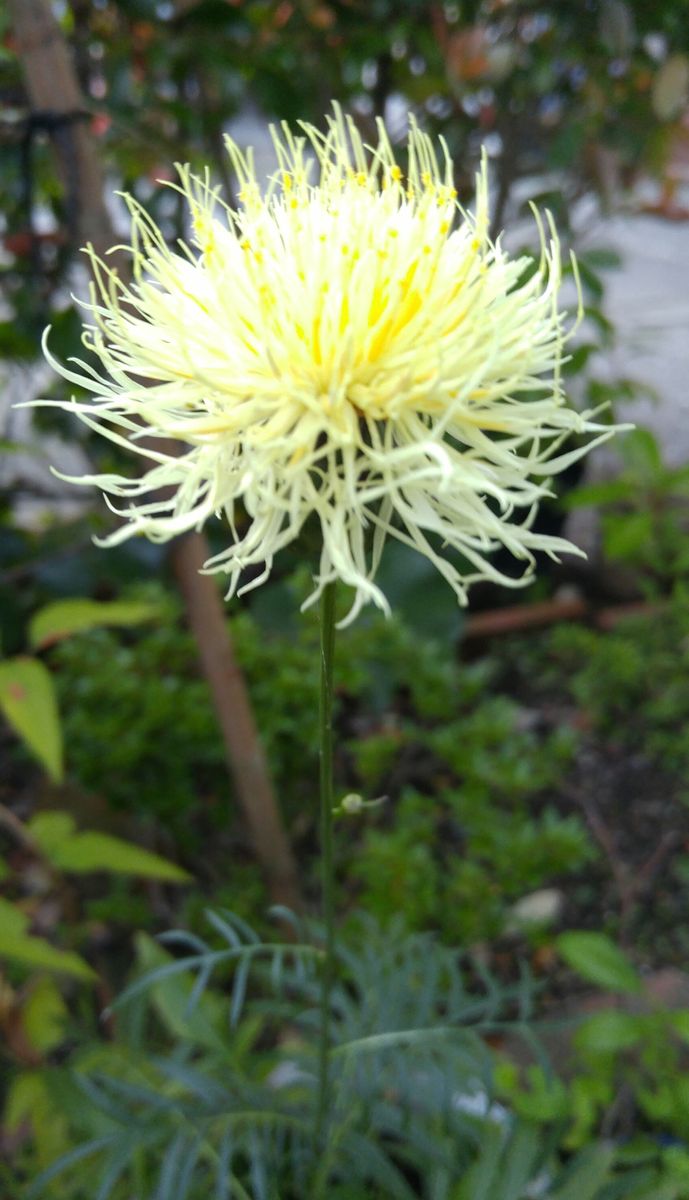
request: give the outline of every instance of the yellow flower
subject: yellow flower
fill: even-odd
[[[90,427],[143,456],[153,465],[140,479],[98,474],[78,480],[130,501],[120,514],[126,521],[103,544],[114,544],[136,532],[160,542],[202,524],[215,513],[227,516],[231,542],[206,568],[228,573],[233,594],[245,568],[263,566],[248,588],[267,579],[276,553],[295,538],[311,513],[320,523],[323,549],[311,603],[329,581],[339,579],[355,590],[352,617],[367,600],[388,609],[375,577],[385,539],[394,536],[427,556],[465,604],[469,584],[486,577],[513,587],[528,581],[537,549],[552,555],[575,548],[561,539],[532,532],[533,516],[551,477],[612,431],[567,407],[559,380],[565,334],[557,299],[561,273],[558,237],[539,222],[542,258],[534,271],[490,240],[486,166],[481,166],[473,214],[458,206],[451,163],[443,142],[440,163],[433,142],[412,123],[405,177],[380,126],[377,146],[366,148],[353,124],[336,109],[324,134],[304,123],[297,138],[285,127],[274,138],[278,170],[262,195],[251,163],[230,140],[227,147],[240,185],[238,208],[224,206],[208,180],[179,167],[180,189],[189,207],[193,244],[168,247],[154,222],[131,196],[133,283],[128,288],[89,250],[95,275],[83,343],[103,364],[102,376],[77,358],[75,370],[49,360],[68,379],[93,394],[87,402],[64,403]],[[488,558],[501,545],[526,564],[516,580],[497,571]],[[570,433],[593,433],[588,445],[563,452],[560,446]],[[149,436],[182,442],[179,457],[146,443]]]

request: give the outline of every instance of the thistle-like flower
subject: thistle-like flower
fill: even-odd
[[[227,517],[229,546],[207,563],[208,571],[227,571],[232,595],[247,567],[262,566],[246,586],[253,587],[267,579],[277,552],[294,539],[312,513],[321,525],[322,549],[312,602],[327,583],[338,578],[355,590],[352,617],[367,600],[388,609],[375,577],[385,540],[392,535],[427,556],[465,604],[468,585],[483,578],[515,587],[529,580],[537,550],[553,556],[574,546],[531,529],[536,509],[552,477],[612,431],[567,406],[560,383],[566,318],[557,305],[562,263],[555,230],[539,221],[541,262],[511,257],[488,234],[488,193],[485,161],[479,174],[473,213],[458,206],[450,157],[412,124],[404,175],[381,125],[376,147],[365,147],[353,123],[336,110],[324,133],[305,123],[298,138],[285,127],[274,138],[278,169],[262,194],[251,161],[231,140],[227,146],[240,186],[237,209],[225,206],[207,180],[179,167],[180,189],[190,209],[193,244],[170,247],[138,202],[126,196],[132,220],[132,284],[128,287],[89,250],[95,276],[82,343],[103,363],[102,375],[77,358],[75,370],[49,360],[68,379],[93,395],[64,405],[90,427],[152,463],[144,476],[92,475],[77,480],[131,501],[119,512],[125,522],[102,543],[112,545],[137,532],[159,542],[201,525],[215,513]],[[505,576],[488,559],[502,545],[525,565],[516,578]],[[594,435],[586,445],[563,451],[562,444],[571,433]],[[178,456],[149,439],[175,439],[183,445]]]

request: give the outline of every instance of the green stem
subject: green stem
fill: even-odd
[[[321,647],[319,724],[320,732],[320,823],[322,902],[324,929],[324,955],[321,979],[317,1106],[316,1115],[316,1151],[320,1151],[328,1118],[330,1103],[329,1057],[330,1045],[330,997],[333,980],[335,939],[334,928],[333,809],[334,805],[333,784],[333,732],[332,728],[333,672],[335,629],[335,583],[330,583],[325,586],[321,597],[320,616]]]

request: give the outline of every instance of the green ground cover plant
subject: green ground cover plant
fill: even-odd
[[[620,441],[621,469],[614,478],[576,488],[567,497],[564,504],[570,509],[595,506],[599,509],[602,549],[607,562],[620,564],[629,570],[630,579],[641,592],[652,597],[671,593],[677,581],[686,579],[689,568],[689,468],[685,465],[670,467],[665,464],[661,447],[650,429],[636,428]]]
[[[556,1013],[562,987],[572,990],[571,976],[538,963],[551,961],[557,928],[508,933],[513,901],[554,881],[568,893],[565,925],[620,926],[599,883],[610,865],[568,790],[592,747],[618,761],[620,747],[659,764],[680,795],[685,761],[682,730],[663,701],[668,691],[682,704],[687,600],[679,588],[659,619],[650,611],[605,632],[581,625],[560,626],[544,637],[509,639],[475,662],[463,662],[442,639],[423,639],[412,623],[373,619],[342,635],[346,650],[337,697],[340,790],[385,803],[338,816],[340,910],[351,913],[363,901],[374,920],[362,943],[350,916],[342,952],[380,956],[379,942],[412,947],[417,930],[436,928],[447,945],[477,945],[479,957],[463,957],[468,992],[480,987],[483,958],[494,966],[505,1026],[540,1038],[535,1012]],[[401,1194],[447,1155],[456,1163],[434,1186],[453,1200],[492,1200],[512,1197],[589,1195],[592,1200],[682,1200],[686,1195],[684,1013],[623,1011],[591,1017],[573,1034],[574,1066],[560,1075],[541,1058],[523,1074],[509,1060],[485,1058],[482,1084],[506,1127],[484,1117],[458,1121],[468,1157],[453,1160],[458,1118],[412,1107],[420,1144],[403,1158],[388,1125],[376,1140],[402,1178],[384,1184],[370,1160],[358,1184],[337,1184],[344,1199]],[[35,1008],[55,1033],[36,1068],[15,1067],[5,1115],[19,1140],[21,1169],[30,1180],[59,1155],[101,1136],[114,1197],[126,1196],[128,1170],[150,1190],[166,1185],[189,1152],[188,1197],[201,1200],[218,1166],[193,1140],[214,1109],[198,1110],[202,1092],[227,1109],[227,1095],[216,1092],[218,1067],[239,1052],[242,1101],[275,1102],[270,1075],[310,1056],[309,1029],[289,1006],[308,1012],[299,981],[277,1001],[267,972],[249,978],[221,972],[200,1001],[223,1038],[237,988],[248,995],[235,1032],[215,1063],[188,1003],[194,979],[187,977],[185,998],[161,1000],[163,978],[138,994],[139,1017],[118,1014],[116,1042],[110,1046],[72,1021],[65,1027],[59,989],[37,985]],[[144,593],[161,615],[155,631],[134,628],[84,630],[42,652],[61,702],[68,786],[89,789],[79,775],[81,737],[84,763],[100,738],[106,763],[123,796],[140,768],[136,754],[153,755],[148,776],[175,784],[154,754],[199,750],[176,730],[180,696],[193,692],[199,723],[211,747],[213,722],[190,640],[169,597],[157,589]],[[301,593],[298,575],[280,595],[285,630],[277,630],[269,609],[245,608],[232,618],[241,660],[271,746],[290,825],[308,862],[314,823],[305,820],[314,733],[313,625],[297,636],[290,619]],[[115,719],[124,730],[145,677],[179,703],[152,702],[153,723],[118,777]],[[311,1102],[297,1082],[279,1096],[272,1131],[261,1144],[260,1161],[273,1163],[285,1195],[292,1195],[289,1140],[277,1135],[281,1120]],[[181,832],[196,808],[199,840],[208,826],[203,791],[161,812],[151,786],[148,828],[171,824],[170,850],[188,863]],[[247,913],[263,904],[255,870],[245,867],[222,886],[222,901]],[[216,893],[227,844],[200,891],[176,906],[186,925],[204,938],[203,891]],[[664,916],[676,926],[682,906],[682,806],[671,795],[666,806],[681,835],[670,859],[674,908]],[[260,1196],[260,1181],[239,1115],[234,1150],[238,1183]],[[47,1194],[83,1200],[89,1160],[76,1157],[72,1173],[51,1177]],[[122,893],[113,885],[85,900],[89,916],[117,921]],[[142,934],[136,941],[139,968],[179,967]],[[535,991],[514,992],[515,951],[537,971]],[[677,933],[674,928],[644,944],[660,964]],[[615,990],[615,978],[597,973],[600,954],[591,950],[587,980]],[[402,1074],[413,1093],[419,1086],[414,1057],[389,1068]],[[150,1063],[131,1050],[129,1029],[152,1046]],[[42,1142],[33,1143],[28,1110],[42,1114]],[[196,1132],[165,1125],[181,1107]],[[70,697],[81,685],[86,696],[73,727]],[[221,805],[227,804],[219,760],[216,784]],[[624,823],[634,818],[635,798],[627,793]],[[454,1083],[440,1073],[435,1081],[443,1096]],[[441,1015],[447,1003],[441,986],[433,1001]],[[391,993],[409,986],[401,979],[385,984]],[[144,1138],[132,1159],[133,1129]],[[156,1110],[150,1126],[143,1114],[148,1103]],[[141,906],[129,918],[147,923]],[[582,970],[586,950],[572,964]]]
[[[619,1150],[590,1131],[581,1149],[572,1148],[571,1109],[562,1099],[578,1088],[536,1068],[523,1086],[494,1056],[484,1039],[510,1033],[532,1044],[530,981],[506,988],[489,971],[426,935],[406,935],[400,925],[383,929],[366,916],[340,946],[340,975],[332,996],[334,1061],[337,1090],[334,1135],[323,1157],[314,1163],[309,1114],[314,1102],[314,1064],[319,949],[312,944],[309,926],[296,927],[293,941],[261,940],[249,926],[225,912],[208,912],[205,937],[169,934],[167,949],[140,934],[133,982],[116,1003],[117,1034],[114,1042],[84,1044],[71,1053],[68,1067],[57,1063],[26,1073],[13,1087],[9,1102],[10,1126],[28,1118],[36,1123],[37,1144],[25,1161],[30,1184],[26,1195],[86,1200],[96,1187],[102,1200],[152,1194],[175,1200],[200,1200],[205,1195],[297,1199],[315,1174],[316,1193],[343,1200],[372,1200],[383,1195],[408,1200],[526,1200],[530,1198],[608,1200],[682,1200],[686,1177],[682,1153],[647,1141]],[[594,1045],[594,1019],[576,1036]],[[287,1027],[290,1036],[276,1039],[274,1029]],[[47,1169],[32,1175],[37,1156]]]
[[[577,743],[574,730],[531,728],[520,704],[494,691],[496,663],[463,664],[447,654],[443,642],[426,639],[397,619],[374,618],[342,635],[344,647],[337,691],[337,721],[342,740],[337,769],[341,791],[388,799],[362,818],[341,817],[338,830],[353,864],[341,874],[342,903],[359,902],[382,919],[397,913],[411,930],[436,927],[450,940],[474,940],[501,931],[509,904],[555,877],[582,868],[595,851],[578,814],[558,812],[551,798],[569,767]],[[188,850],[190,837],[199,843],[207,830],[224,822],[227,809],[227,782],[207,688],[197,675],[194,644],[161,597],[170,614],[143,638],[134,632],[92,631],[56,646],[50,656],[61,702],[71,778],[114,804],[166,826]],[[302,633],[268,628],[248,609],[234,615],[232,627],[288,824],[307,851],[313,835],[311,795],[317,736],[315,628],[305,621]]]
[[[466,663],[447,653],[444,640],[423,638],[411,624],[378,618],[342,635],[346,645],[336,699],[341,743],[337,766],[340,790],[386,801],[356,817],[340,816],[338,836],[345,839],[350,866],[340,874],[341,904],[362,903],[382,919],[397,912],[411,929],[438,928],[452,943],[500,934],[515,900],[556,880],[598,878],[602,854],[570,789],[591,746],[610,771],[624,749],[643,755],[646,772],[662,771],[668,812],[684,793],[689,754],[684,714],[689,717],[685,628],[687,604],[680,588],[658,621],[653,614],[630,618],[606,633],[581,623],[559,626],[542,638],[512,639],[478,662]],[[207,687],[198,676],[193,643],[167,598],[157,595],[168,616],[144,636],[135,631],[89,631],[56,645],[48,655],[62,709],[70,779],[156,826],[189,849],[222,823],[231,802]],[[294,838],[307,855],[313,836],[311,771],[315,769],[317,671],[314,662],[315,627],[277,629],[271,617],[246,608],[233,616],[233,631],[271,760],[280,800]],[[242,887],[223,889],[225,903],[240,906],[250,875],[242,869]],[[281,596],[281,611],[296,612],[297,578]],[[684,860],[679,843],[670,866],[679,881]],[[682,826],[683,805],[672,819]],[[209,877],[219,884],[221,872],[212,870]]]
[[[586,715],[590,727],[605,738],[626,747],[639,749],[673,775],[683,796],[689,763],[689,687],[686,680],[689,669],[689,645],[686,634],[689,617],[689,595],[683,583],[678,583],[672,596],[647,612],[628,616],[614,628],[605,632],[577,623],[559,625],[548,637],[515,650],[516,655],[525,652],[519,671],[528,671],[535,694],[548,695],[563,691]]]

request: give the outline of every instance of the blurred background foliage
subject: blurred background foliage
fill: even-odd
[[[422,1013],[426,1027],[451,1017],[471,1039],[434,1063],[422,1096],[415,1056],[376,1060],[364,1094],[342,1117],[337,1154],[319,1169],[332,1197],[427,1196],[432,1200],[680,1199],[689,1196],[686,976],[689,857],[689,701],[687,467],[668,469],[652,433],[640,429],[623,443],[617,478],[586,485],[572,472],[562,504],[545,506],[539,519],[554,530],[573,509],[598,509],[601,557],[586,567],[549,568],[502,625],[518,631],[491,638],[475,617],[506,598],[479,590],[466,617],[424,564],[393,548],[381,567],[396,617],[365,616],[339,639],[337,674],[338,787],[380,804],[337,817],[339,907],[349,956],[342,966],[341,1039],[398,1032]],[[175,963],[151,938],[172,925],[205,937],[205,907],[225,905],[267,937],[267,892],[229,778],[215,711],[163,550],[138,542],[104,554],[90,544],[109,519],[89,497],[74,509],[47,476],[47,462],[72,453],[108,469],[118,457],[60,414],[18,418],[9,403],[59,386],[40,365],[39,338],[46,323],[58,358],[79,352],[79,314],[71,297],[87,279],[76,253],[74,202],[55,169],[55,114],[30,110],[9,9],[0,13],[0,420],[0,924],[0,1026],[4,1035],[0,1181],[11,1200],[55,1158],[91,1138],[108,1154],[106,1171],[81,1159],[47,1182],[48,1195],[70,1200],[223,1195],[218,1157],[236,1172],[237,1195],[300,1197],[300,1138],[287,1133],[311,1102],[298,1070],[309,1063],[309,972],[289,974],[287,994],[270,991],[280,971],[248,981],[238,966],[194,989],[191,971],[160,976],[125,1009],[102,1015],[126,981]],[[70,46],[85,105],[73,118],[89,129],[105,168],[108,191],[133,191],[172,240],[186,235],[184,210],[168,182],[178,161],[204,166],[233,194],[222,134],[260,141],[266,121],[321,120],[335,98],[369,135],[383,116],[395,142],[403,142],[407,110],[448,143],[465,200],[483,147],[491,160],[494,223],[517,247],[528,243],[529,201],[550,207],[564,241],[578,249],[586,318],[566,371],[575,402],[613,405],[641,394],[639,384],[600,369],[618,334],[605,307],[606,280],[619,258],[586,238],[592,215],[636,206],[641,185],[661,216],[680,213],[674,164],[688,144],[689,6],[685,0],[482,0],[443,4],[412,0],[162,0],[56,0],[51,7]],[[228,620],[299,869],[307,911],[315,905],[317,623],[298,611],[314,546],[286,551],[270,584],[228,608]],[[234,1101],[241,1092],[273,1114],[270,1136],[258,1136]],[[534,1056],[516,1048],[508,1025],[530,1030],[537,1015],[542,1044]],[[536,600],[546,623],[561,612],[580,617],[524,633]],[[571,1030],[546,1024],[585,1013],[573,1044]],[[220,1116],[235,1113],[231,1149]]]

